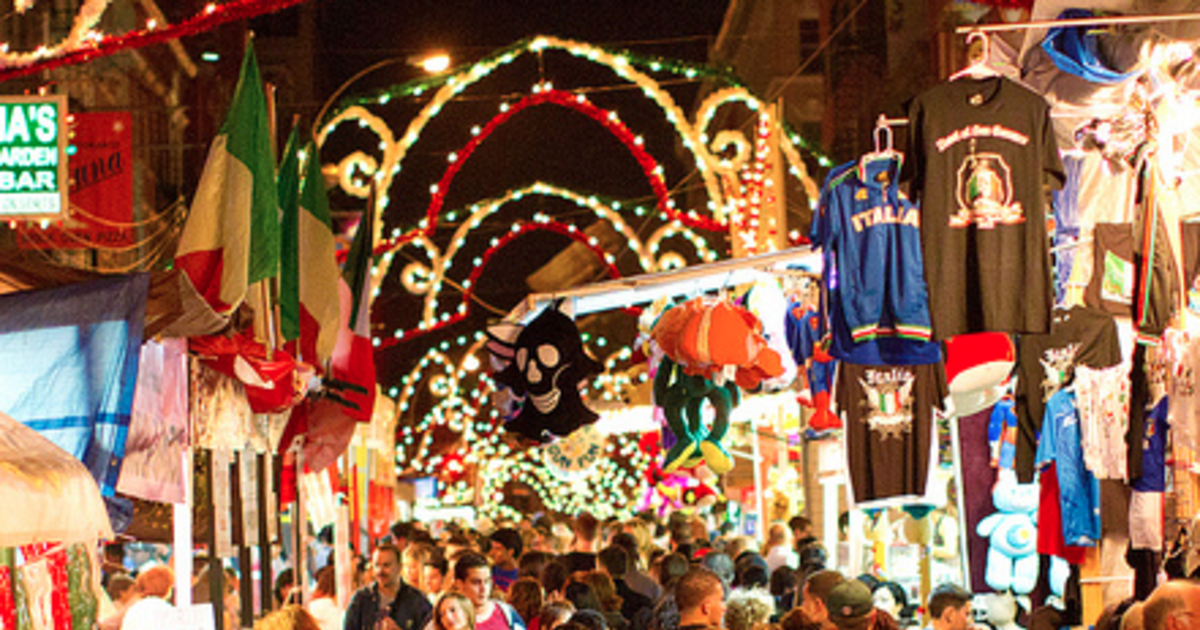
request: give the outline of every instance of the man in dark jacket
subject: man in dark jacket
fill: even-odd
[[[605,548],[598,554],[599,568],[611,577],[617,593],[622,599],[621,614],[625,619],[629,621],[635,630],[640,630],[648,625],[648,619],[655,603],[649,598],[635,591],[623,580],[629,568],[629,560],[624,548],[614,545]]]
[[[384,543],[378,546],[372,555],[372,567],[374,583],[359,590],[354,595],[345,614],[344,630],[421,630],[431,617],[432,607],[427,598],[413,587],[403,582],[401,575],[401,552],[393,545]]]

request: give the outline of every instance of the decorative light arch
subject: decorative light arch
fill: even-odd
[[[530,194],[565,200],[591,212],[598,218],[609,222],[618,233],[625,237],[628,250],[634,254],[644,272],[662,271],[669,266],[658,254],[663,240],[678,233],[691,243],[698,259],[708,263],[717,259],[717,254],[699,235],[676,221],[658,228],[644,244],[620,214],[621,204],[613,200],[604,200],[594,195],[583,195],[574,191],[542,182],[532,184],[508,191],[502,196],[473,204],[467,209],[470,213],[454,232],[444,253],[428,236],[418,235],[406,245],[398,246],[384,254],[374,271],[378,277],[386,277],[401,246],[419,245],[428,252],[429,264],[414,261],[405,266],[401,278],[404,285],[411,293],[425,296],[418,331],[432,330],[441,320],[437,314],[439,290],[453,267],[458,254],[473,230],[510,203],[519,201]],[[472,261],[472,268],[478,268],[484,262],[480,256]],[[462,284],[467,289],[474,283],[469,279]],[[459,211],[454,211],[447,216],[457,218]],[[400,336],[409,339],[414,338],[408,332]],[[588,245],[599,245],[589,238]],[[634,214],[641,214],[644,209],[638,208]],[[600,260],[611,256],[604,252]],[[393,344],[381,338],[380,343]]]
[[[548,50],[560,50],[609,68],[619,77],[640,87],[644,95],[662,110],[666,119],[676,130],[685,148],[692,153],[709,198],[709,211],[719,216],[707,219],[692,209],[683,214],[691,220],[725,225],[721,214],[727,206],[727,201],[717,174],[723,167],[719,159],[706,145],[702,127],[689,122],[684,112],[652,76],[638,69],[630,55],[610,52],[602,48],[581,42],[545,36],[541,36],[526,41],[440,80],[431,99],[410,123],[397,142],[380,133],[380,145],[383,155],[378,167],[380,190],[388,190],[393,178],[399,171],[401,162],[429,123],[447,103],[496,69],[528,53],[538,54]],[[806,191],[817,189],[795,147],[804,143],[796,134],[789,134],[784,150],[790,164],[789,172],[805,183]],[[320,126],[317,135],[318,145],[323,145],[329,134],[344,121],[368,118],[379,119],[368,112],[360,105],[352,105],[340,111],[327,123]],[[376,242],[380,240],[383,227],[382,214],[388,205],[386,195],[380,195],[376,205]],[[737,94],[738,99],[762,107],[762,102],[742,88]],[[424,231],[434,228],[427,215],[414,229]],[[389,92],[375,97],[375,103],[385,104],[393,97]],[[347,193],[363,197],[367,195],[360,189],[346,189]],[[663,69],[662,63],[657,68],[652,61],[649,65],[651,72]],[[685,70],[685,75],[696,76],[696,71]],[[782,128],[782,121],[774,122]]]
[[[422,319],[416,330],[406,332],[398,328],[391,339],[378,339],[374,346],[385,348],[394,345],[402,340],[429,333],[457,323],[468,317],[471,311],[471,297],[476,283],[493,256],[517,238],[534,231],[546,231],[566,236],[588,248],[605,266],[611,278],[619,278],[621,275],[615,264],[615,258],[598,245],[595,239],[588,236],[573,225],[552,220],[544,215],[540,215],[531,222],[520,222],[513,224],[512,228],[502,236],[494,239],[482,256],[480,263],[474,267],[468,279],[462,283],[463,291],[463,298],[455,313],[443,312],[433,324],[427,324],[427,319]],[[441,290],[440,282],[435,281],[428,289],[435,294]],[[436,300],[433,300],[431,308],[436,308]]]

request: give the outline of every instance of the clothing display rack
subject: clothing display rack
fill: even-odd
[[[540,311],[540,307],[562,299],[572,299],[576,316],[656,301],[658,298],[696,294],[755,281],[763,278],[792,273],[788,268],[792,265],[806,264],[815,269],[820,269],[820,255],[813,253],[809,246],[800,246],[772,253],[691,266],[680,269],[616,279],[565,290],[531,295],[510,312],[508,320],[525,320]]]
[[[970,25],[956,27],[955,33],[988,32],[997,32],[1069,26],[1099,26],[1158,23],[1172,21],[1191,21],[1200,20],[1200,13],[1179,13],[1175,14],[1139,15],[1111,16],[1099,16],[1088,18],[1081,18],[1042,20],[1007,24]]]

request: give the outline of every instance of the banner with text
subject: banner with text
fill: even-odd
[[[60,221],[22,223],[18,230],[20,247],[28,249],[82,249],[126,247],[137,241],[133,223],[132,119],[130,112],[88,112],[74,114],[70,117],[69,178],[69,208]]]

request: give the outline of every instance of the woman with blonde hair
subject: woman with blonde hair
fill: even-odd
[[[471,600],[465,595],[456,591],[448,591],[440,596],[434,605],[432,617],[432,630],[476,630],[476,619],[475,608]]]
[[[278,610],[269,614],[258,621],[253,626],[254,630],[321,630],[315,619],[301,606],[297,604],[289,604]]]

